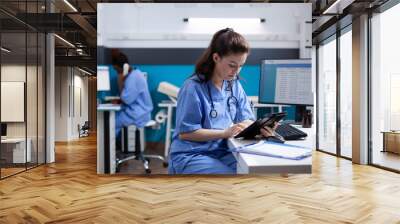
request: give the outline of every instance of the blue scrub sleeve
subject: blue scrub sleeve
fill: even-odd
[[[242,86],[239,81],[237,81],[238,99],[239,108],[240,108],[237,112],[236,121],[234,122],[238,123],[241,122],[245,120],[255,120],[255,119],[252,108],[251,107],[250,101],[247,96]]]
[[[185,133],[194,131],[202,128],[201,121],[202,123],[202,115],[201,104],[200,99],[196,90],[195,86],[191,85],[185,85],[178,97],[177,109],[176,118],[176,127],[177,133]]]
[[[145,88],[147,84],[144,82],[144,78],[142,79],[140,78],[134,79],[134,77],[127,77],[126,81],[125,79],[124,87],[121,93],[121,99],[125,104],[129,105],[136,101],[136,100],[140,94]],[[130,76],[136,75],[138,74],[130,74]]]

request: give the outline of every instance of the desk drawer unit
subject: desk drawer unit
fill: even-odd
[[[27,162],[31,162],[31,156],[32,158],[31,151],[31,142],[29,138],[28,140],[28,146],[25,151],[25,141],[18,141],[12,142],[14,141],[5,142],[5,141],[1,143],[2,151],[1,159],[6,163],[11,164],[18,164]]]
[[[384,147],[383,151],[395,153],[400,154],[400,132],[384,132],[383,135],[384,143]]]
[[[133,152],[135,151],[136,141],[136,126],[132,125],[128,127],[128,152]]]

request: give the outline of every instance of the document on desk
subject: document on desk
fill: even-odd
[[[274,157],[287,159],[298,160],[311,156],[312,152],[311,148],[307,148],[299,146],[265,141],[260,141],[260,142],[253,144],[243,146],[232,150],[236,152],[252,154],[264,156]]]
[[[112,110],[117,111],[121,109],[121,105],[119,104],[112,104],[109,103],[105,104],[100,104],[97,106],[97,110]]]

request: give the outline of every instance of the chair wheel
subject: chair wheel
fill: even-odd
[[[151,172],[151,170],[149,169],[145,169],[146,174],[150,174]]]
[[[147,158],[145,159],[149,164],[151,160],[150,159],[150,158]]]
[[[166,168],[168,167],[168,162],[163,162],[163,167]]]
[[[116,169],[116,173],[119,173],[120,171],[120,166],[117,166]]]

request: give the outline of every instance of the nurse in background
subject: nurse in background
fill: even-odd
[[[170,150],[169,174],[236,174],[236,161],[232,153],[228,151],[227,139],[233,137],[252,123],[255,119],[248,99],[238,79],[238,74],[246,60],[249,52],[249,45],[244,37],[230,29],[226,28],[215,33],[210,44],[196,64],[195,72],[190,78],[186,80],[178,95],[176,125]],[[265,137],[272,136],[274,132],[275,127],[260,130]]]
[[[140,128],[145,126],[145,125],[151,118],[151,112],[153,109],[153,105],[149,91],[147,82],[141,71],[139,69],[135,69],[130,66],[127,57],[122,53],[112,54],[112,64],[118,75],[118,84],[120,92],[121,103],[121,110],[116,113],[116,136],[119,136],[122,128],[130,125],[134,125]]]

